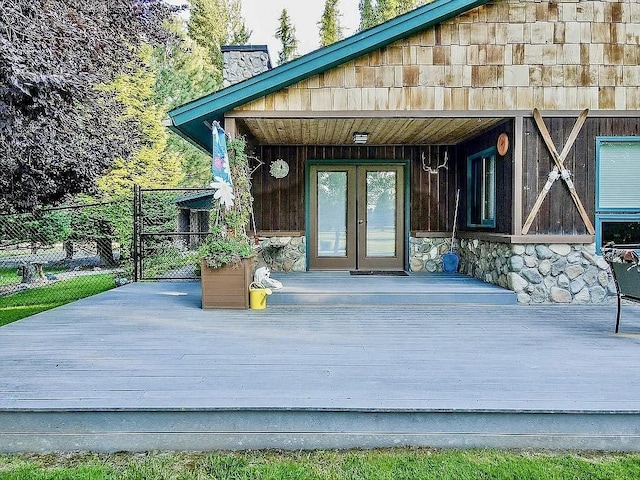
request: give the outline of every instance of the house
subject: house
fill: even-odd
[[[597,253],[605,241],[640,242],[640,26],[640,4],[636,1],[480,1],[436,0],[406,14],[170,111],[171,129],[206,150],[211,150],[210,122],[219,121],[230,135],[244,134],[265,166],[254,173],[255,220],[260,236],[272,240],[284,251],[282,269],[314,270],[403,269],[432,272],[442,269],[442,255],[449,250],[459,191],[456,240],[461,272],[516,291],[520,302],[597,303],[604,301],[612,286],[606,263]],[[567,179],[551,177],[565,169],[571,174]]]

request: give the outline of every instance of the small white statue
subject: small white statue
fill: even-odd
[[[265,287],[271,288],[275,290],[281,289],[283,287],[282,283],[277,280],[271,278],[269,269],[266,267],[261,267],[256,270],[254,276],[254,282]]]

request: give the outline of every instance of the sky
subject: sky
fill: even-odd
[[[249,43],[259,45],[268,44],[272,63],[276,63],[279,51],[281,47],[279,41],[274,37],[278,24],[278,18],[285,7],[296,30],[296,37],[300,43],[298,53],[302,55],[319,48],[319,24],[324,8],[325,0],[242,0],[242,11],[248,29],[253,31]],[[341,14],[341,23],[345,37],[352,35],[356,32],[359,22],[358,0],[339,0],[338,7]]]
[[[274,66],[277,62],[278,54],[281,48],[280,42],[274,37],[279,24],[278,20],[283,9],[286,9],[296,30],[296,37],[299,42],[298,54],[303,55],[319,48],[319,28],[318,23],[321,19],[325,4],[325,0],[242,0],[242,14],[245,19],[247,28],[252,32],[249,43],[256,45],[268,45],[270,56]],[[356,33],[359,23],[359,12],[358,8],[359,0],[339,0],[340,22],[343,28],[343,33],[346,38]],[[188,3],[188,0],[166,0],[167,3],[181,5]]]

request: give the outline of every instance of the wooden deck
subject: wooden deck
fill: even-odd
[[[390,446],[571,448],[640,451],[640,306],[623,306],[622,334],[614,335],[615,306],[421,305],[274,305],[262,311],[201,310],[199,283],[160,282],[131,284],[0,328],[0,451],[106,451],[379,447]]]

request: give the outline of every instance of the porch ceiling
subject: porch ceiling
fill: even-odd
[[[353,132],[367,132],[369,136],[368,144],[377,145],[393,144],[416,145],[448,145],[457,144],[473,137],[492,127],[503,120],[503,117],[488,118],[237,118],[239,130],[254,137],[261,144],[287,145],[306,144],[331,145],[346,145],[353,144]]]

